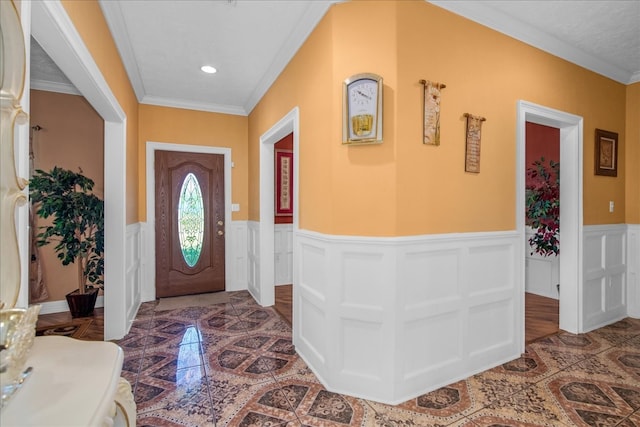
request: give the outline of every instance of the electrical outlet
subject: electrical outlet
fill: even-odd
[[[614,212],[614,201],[610,201],[609,204],[609,212],[612,213]]]

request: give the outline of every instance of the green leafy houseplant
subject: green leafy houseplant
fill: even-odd
[[[560,199],[559,195],[560,187],[559,163],[550,159],[548,167],[545,163],[544,157],[534,162],[532,166],[527,169],[528,184],[526,186],[526,224],[534,229],[534,235],[528,240],[535,252],[543,256],[559,255],[559,225]]]
[[[29,194],[37,215],[42,218],[53,217],[50,225],[39,227],[41,231],[36,237],[36,245],[43,246],[56,241],[55,251],[59,260],[65,266],[73,263],[77,264],[78,293],[85,294],[90,288],[103,288],[104,255],[104,201],[93,193],[94,181],[82,175],[82,170],[78,173],[55,166],[50,172],[37,169],[29,183]]]

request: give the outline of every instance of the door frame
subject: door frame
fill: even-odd
[[[583,118],[575,115],[521,100],[517,105],[516,195],[516,226],[520,243],[521,281],[522,285],[518,298],[520,302],[523,329],[522,334],[522,346],[524,350],[524,317],[525,249],[526,245],[525,230],[525,190],[526,174],[525,155],[526,133],[526,121],[560,129],[560,240],[561,252],[560,265],[559,328],[571,333],[579,333],[583,331],[583,179]]]
[[[289,134],[293,132],[293,235],[293,286],[296,282],[296,237],[299,226],[298,221],[299,193],[299,108],[296,106],[260,137],[260,175],[259,258],[259,295],[253,295],[261,306],[271,306],[275,304],[275,282],[274,235],[275,229],[274,225],[275,207],[274,196],[275,192],[274,177],[274,147],[277,142]]]
[[[231,177],[232,165],[231,156],[232,152],[231,148],[179,144],[147,141],[146,146],[146,207],[147,219],[146,223],[147,235],[146,254],[143,258],[148,260],[148,264],[144,270],[147,277],[143,284],[142,295],[142,301],[151,301],[156,299],[156,281],[155,220],[155,150],[210,154],[220,154],[224,156],[224,188],[225,194],[224,198],[225,234],[225,291],[228,287],[230,282],[231,264],[231,245],[229,232],[232,214],[231,209]]]
[[[135,302],[137,298],[128,298],[126,270],[126,180],[127,176],[126,163],[127,120],[126,115],[60,1],[21,2],[31,4],[30,26],[25,25],[25,35],[32,34],[47,53],[82,95],[104,120],[104,194],[105,216],[105,263],[104,278],[106,285],[104,291],[104,340],[120,339],[128,332],[129,326],[127,316],[129,309],[126,302]],[[28,132],[25,140],[21,140],[19,158],[28,160],[28,151],[25,159],[24,148],[28,149]],[[29,90],[30,71],[26,74],[25,93]],[[21,227],[20,231],[28,234],[27,228]],[[28,275],[23,280],[28,284]],[[28,11],[24,19],[29,19]],[[29,39],[25,44],[29,47]],[[24,133],[20,138],[25,139]]]

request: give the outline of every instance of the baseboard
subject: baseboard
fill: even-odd
[[[41,307],[40,314],[51,314],[64,312],[68,312],[69,308],[66,300],[60,300],[56,301],[51,301],[40,303]],[[100,308],[104,307],[104,296],[101,295],[97,297],[95,308]]]

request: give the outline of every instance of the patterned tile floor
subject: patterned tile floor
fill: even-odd
[[[291,329],[274,310],[258,306],[246,291],[232,293],[230,303],[206,307],[196,307],[167,311],[155,311],[156,302],[143,304],[129,334],[118,342],[125,351],[123,376],[131,382],[137,406],[137,426],[269,426],[273,427],[394,426],[463,426],[467,427],[496,426],[530,427],[537,426],[604,426],[640,427],[640,320],[627,319],[584,335],[559,334],[531,343],[521,358],[398,405],[391,406],[326,391],[297,354],[291,342]]]

